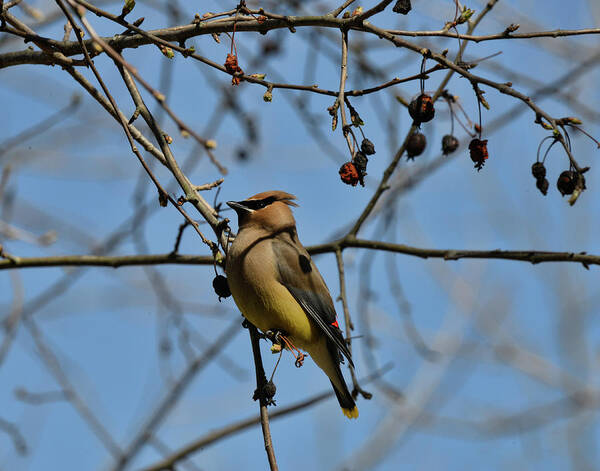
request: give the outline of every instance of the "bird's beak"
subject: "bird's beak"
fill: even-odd
[[[226,204],[237,212],[239,211],[248,212],[248,208],[247,208],[243,205],[241,203],[234,201],[227,201]]]

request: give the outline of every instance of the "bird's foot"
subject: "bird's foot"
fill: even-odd
[[[356,383],[351,393],[352,397],[356,400],[359,394],[364,398],[368,400],[370,400],[373,396],[373,394],[363,389],[357,384]]]
[[[270,340],[274,344],[271,348],[272,353],[280,353],[282,348],[286,348],[291,351],[295,359],[295,366],[299,368],[303,365],[305,359],[308,355],[300,351],[292,342],[285,331],[279,330],[270,330],[265,332],[265,337]]]
[[[264,333],[264,336],[274,344],[274,345],[277,344],[281,346],[283,345],[282,336],[283,338],[286,334],[287,335],[285,331],[279,329],[275,329],[273,330],[269,330]]]
[[[298,368],[302,367],[305,359],[308,355],[298,350],[297,351],[297,355],[295,355],[296,360],[295,361],[295,366]],[[292,353],[294,354],[293,350]]]
[[[293,344],[289,338],[284,335],[280,335],[280,339],[291,352],[295,359],[295,365],[298,369],[302,366],[305,359],[308,355],[302,352]]]

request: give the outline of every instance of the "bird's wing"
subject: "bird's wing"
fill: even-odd
[[[336,348],[340,352],[348,359],[350,365],[354,366],[350,352],[337,322],[335,309],[328,289],[317,268],[312,261],[308,253],[298,240],[295,231],[278,234],[273,240],[272,245],[275,255],[281,283],[285,286],[306,313],[325,334]]]

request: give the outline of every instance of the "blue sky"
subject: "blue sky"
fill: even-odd
[[[563,399],[576,383],[598,387],[598,273],[574,264],[529,264],[507,261],[441,261],[378,253],[366,269],[364,251],[344,251],[351,313],[356,323],[355,335],[365,336],[369,327],[377,343],[369,348],[363,336],[353,343],[359,378],[371,373],[372,361],[393,365],[383,378],[406,395],[407,402],[392,401],[380,386],[368,385],[375,398],[359,401],[360,420],[348,423],[333,398],[271,424],[280,469],[472,469],[583,469],[597,458],[598,424],[593,408],[565,418],[567,408],[534,409]],[[419,92],[418,82],[397,86],[380,95],[353,99],[365,123],[364,132],[375,144],[365,188],[343,186],[337,173],[347,150],[339,129],[332,134],[327,110],[332,98],[275,89],[272,103],[262,101],[263,88],[245,83],[231,90],[228,77],[178,57],[170,61],[148,45],[124,54],[156,88],[170,67],[173,80],[167,100],[180,117],[202,135],[218,141],[216,155],[229,170],[218,201],[244,198],[267,189],[282,189],[297,195],[300,207],[295,209],[300,238],[307,246],[332,239],[360,214],[411,122],[394,94],[410,99]],[[22,66],[0,71],[0,101],[4,108],[0,143],[67,105],[73,93],[82,94],[82,104],[59,125],[0,156],[0,164],[12,168],[0,219],[37,236],[56,230],[57,241],[49,247],[3,238],[5,251],[22,257],[88,253],[117,232],[123,238],[110,254],[163,253],[171,251],[182,217],[172,208],[161,208],[117,124],[58,67]],[[163,266],[150,273],[141,268],[86,268],[67,289],[35,312],[34,319],[73,386],[119,447],[126,448],[186,365],[185,350],[180,348],[182,332],[191,333],[193,355],[199,355],[240,317],[231,298],[219,304],[211,287],[212,267]],[[547,158],[550,192],[543,198],[529,172],[540,140],[546,135],[528,108],[486,87],[490,111],[483,110],[484,137],[489,139],[490,158],[481,172],[475,172],[466,152],[468,139],[458,130],[461,146],[456,155],[409,192],[383,201],[393,211],[374,218],[361,230],[360,236],[431,248],[528,249],[599,253],[597,146],[577,133],[571,135],[577,161],[592,168],[586,175],[588,189],[571,208],[555,189],[555,181],[567,161],[556,145]],[[0,371],[0,418],[17,424],[30,452],[20,457],[8,436],[0,430],[0,470],[112,469],[113,459],[70,402],[56,401],[34,406],[15,397],[17,387],[33,393],[55,392],[60,388],[38,355],[30,332],[22,324]],[[241,328],[222,347],[218,362],[212,362],[195,377],[156,431],[157,438],[172,451],[216,428],[258,413],[251,396],[255,386],[247,333]],[[597,51],[595,36],[566,39],[481,42],[466,49],[469,61],[501,51],[501,55],[477,66],[473,72],[501,82],[512,81],[516,89],[535,97],[536,90],[570,72]],[[248,33],[236,33],[240,63],[246,73],[267,73],[267,79],[338,89],[338,31],[320,31],[320,47],[301,28],[294,36],[287,31],[270,32],[266,38],[280,43],[285,52],[267,61],[257,53],[264,38]],[[482,23],[478,33],[501,33],[509,23],[521,23],[521,31],[598,27],[600,12],[594,2],[572,2],[502,1]],[[195,453],[190,469],[265,469],[267,463],[258,426]],[[568,98],[541,97],[537,103],[553,116],[584,114],[585,129],[598,137],[598,70],[591,67],[558,87]],[[9,313],[17,291],[23,290],[25,312],[50,286],[73,273],[74,269],[46,268],[0,273],[0,305]],[[310,361],[298,370],[286,354],[276,374],[278,408],[328,389],[330,383]],[[420,58],[393,47],[370,50],[369,57],[388,74],[382,81],[360,72],[351,50],[347,88],[362,88],[419,71]],[[387,11],[373,20],[376,25],[407,29],[439,29],[454,11],[451,1],[415,2],[413,12],[404,18]],[[191,141],[179,137],[176,126],[164,120],[176,158],[190,166],[189,176],[197,185],[215,180],[220,175]],[[394,264],[416,328],[428,346],[443,349],[442,360],[431,362],[418,353],[406,333],[401,312],[389,284],[390,259]],[[422,126],[429,143],[424,154],[412,163],[403,160],[397,171],[398,179],[438,158],[441,138],[450,128],[447,109],[440,102],[435,120]],[[249,145],[244,128],[229,113],[220,121],[221,89],[226,89],[258,130],[259,142]],[[486,419],[512,416],[533,408],[533,418],[548,418],[548,424],[529,429],[524,415],[520,432],[497,433]],[[126,115],[134,111],[114,66],[102,55],[95,61]],[[194,40],[197,51],[222,64],[230,46],[223,35],[219,45],[209,36]],[[478,111],[469,82],[455,77],[448,87],[473,119]],[[335,299],[340,294],[334,255],[320,255],[315,259]],[[154,6],[164,2],[138,2],[134,16],[145,16],[148,30],[165,24]],[[145,445],[128,469],[141,469],[161,458],[154,447]],[[188,229],[183,238],[180,253],[207,254],[199,238]],[[328,146],[319,145],[296,100],[301,100],[314,119]],[[420,44],[455,53],[456,41],[416,40]],[[234,8],[234,2],[202,2],[202,12]],[[89,19],[103,35],[119,30],[91,15]],[[38,31],[50,37],[62,36],[62,24],[55,23]],[[172,177],[157,167],[157,176],[178,197]],[[132,230],[131,215],[145,203],[148,209],[134,225],[140,237]],[[445,74],[437,71],[424,85],[434,91]],[[180,2],[187,23],[199,7]],[[369,275],[372,294],[366,307],[361,297]],[[264,347],[265,367],[270,372],[276,360]],[[3,43],[2,52],[24,48],[22,42]],[[511,118],[497,129],[491,123],[502,114]],[[240,147],[249,151],[247,162],[236,158]],[[519,347],[521,356],[506,355],[507,346]],[[411,404],[421,404],[423,413],[411,416]],[[119,2],[107,2],[107,10],[119,12]],[[472,421],[489,425],[474,434]],[[351,31],[350,45],[365,38]],[[33,3],[46,12],[54,2]],[[176,304],[159,290],[163,282]],[[478,12],[486,1],[468,4]]]

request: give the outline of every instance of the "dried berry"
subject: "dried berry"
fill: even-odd
[[[276,393],[276,386],[271,379],[268,382],[264,384],[263,388],[263,392],[267,398],[272,400]]]
[[[375,149],[374,144],[369,140],[370,139],[364,138],[361,143],[361,150],[363,154],[367,155],[371,155],[375,154]]]
[[[406,147],[407,157],[409,160],[413,160],[413,158],[422,154],[426,146],[426,139],[425,135],[419,132],[415,132],[408,139]]]
[[[442,143],[442,150],[444,155],[447,155],[456,151],[459,146],[459,142],[457,138],[450,134],[448,134],[443,136]]]
[[[224,66],[227,72],[233,75],[232,80],[232,85],[237,85],[241,82],[241,78],[234,74],[243,74],[243,70],[239,67],[238,63],[237,56],[233,54],[227,54],[227,57]]]
[[[424,122],[428,122],[432,120],[435,114],[435,110],[432,98],[428,95],[423,93],[410,102],[408,109],[410,115],[418,126],[419,125]]]
[[[264,401],[266,405],[276,405],[275,400],[273,399],[276,393],[276,385],[270,380],[262,384],[260,388],[257,388],[254,392],[253,396],[253,400],[260,400]]]
[[[219,298],[219,302],[222,298],[226,298],[232,295],[228,283],[227,278],[221,275],[217,275],[213,280],[212,284],[215,292]]]
[[[571,195],[574,191],[577,185],[577,172],[569,170],[561,173],[557,181],[557,187],[560,192],[562,196],[567,195]]]
[[[359,173],[353,162],[346,162],[340,167],[339,172],[341,180],[345,183],[354,186],[356,186],[359,181],[360,177]]]
[[[408,14],[411,10],[411,4],[410,0],[398,0],[393,8],[393,11],[404,15]]]
[[[488,140],[482,140],[475,138],[470,142],[469,147],[470,154],[471,160],[475,163],[475,167],[479,172],[483,168],[485,161],[489,157],[487,148],[487,144]]]
[[[546,175],[546,170],[544,164],[541,162],[536,162],[532,165],[531,170],[532,174],[537,180],[542,179],[544,179]]]
[[[547,179],[543,177],[536,180],[536,186],[540,191],[543,195],[546,195],[549,187],[549,183]]]
[[[366,170],[367,168],[368,159],[365,154],[359,151],[355,155],[352,161],[358,173],[359,177],[359,183],[364,187],[364,178],[367,174]]]
[[[368,159],[365,154],[361,152],[357,152],[353,158],[353,162],[359,174],[363,174],[366,175],[366,171],[368,160]]]

